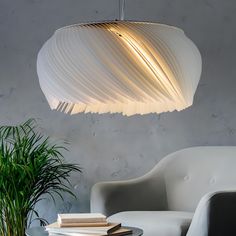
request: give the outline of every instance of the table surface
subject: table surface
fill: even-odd
[[[46,232],[44,228],[44,227],[33,227],[27,230],[26,231],[26,235],[29,236],[48,236],[47,230]],[[131,229],[132,230],[132,234],[129,234],[129,236],[139,236],[143,235],[143,230],[135,227],[131,227],[123,226],[122,227]]]

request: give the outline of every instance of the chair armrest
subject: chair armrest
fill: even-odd
[[[154,177],[151,173],[142,177],[130,180],[124,181],[102,182],[96,184],[92,187],[91,196],[91,212],[99,212],[109,216],[115,213],[123,211],[154,210],[163,210],[167,209],[166,194],[163,178],[159,175],[158,177],[156,173]]]
[[[188,231],[187,236],[219,236],[232,235],[236,235],[235,218],[236,220],[236,191],[230,191],[220,191],[206,194],[200,201],[195,212],[193,219]]]

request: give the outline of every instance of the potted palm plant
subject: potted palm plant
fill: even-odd
[[[81,171],[80,166],[73,164],[65,163],[64,159],[62,155],[62,151],[66,147],[51,143],[49,138],[40,133],[37,127],[35,120],[31,119],[20,125],[16,126],[4,126],[0,127],[0,236],[24,236],[26,228],[30,225],[33,219],[38,219],[41,224],[45,224],[45,220],[41,218],[35,208],[35,205],[47,194],[54,199],[56,193],[62,198],[62,192],[66,192],[73,195],[70,189],[68,178],[73,171]]]

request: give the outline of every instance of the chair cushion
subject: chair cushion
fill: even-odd
[[[124,212],[116,213],[107,219],[111,222],[121,222],[123,226],[129,226],[141,228],[144,232],[143,236],[182,236],[186,235],[188,229],[192,219],[193,213],[188,212],[176,211],[128,211]]]

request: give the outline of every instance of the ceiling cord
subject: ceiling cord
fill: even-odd
[[[124,20],[125,14],[125,0],[119,0],[119,20]]]

